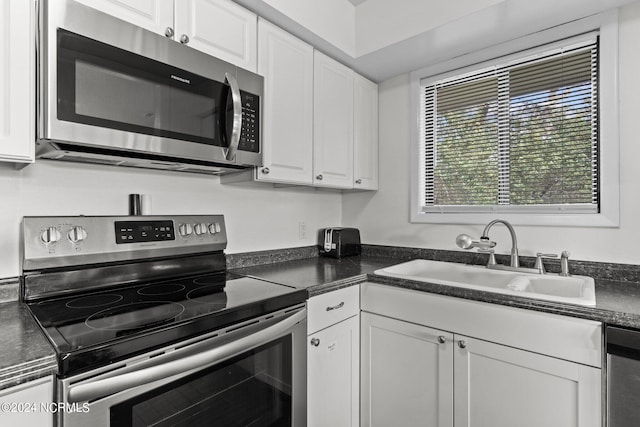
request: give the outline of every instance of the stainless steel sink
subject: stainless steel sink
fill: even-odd
[[[418,259],[374,271],[377,275],[400,278],[425,282],[520,296],[558,302],[585,305],[595,305],[595,286],[593,278],[585,276],[575,276],[563,277],[552,273],[540,274],[515,271],[507,271],[488,269],[483,266],[475,266],[446,262]]]

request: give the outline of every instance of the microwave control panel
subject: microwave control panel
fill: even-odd
[[[247,92],[241,91],[242,111],[242,126],[238,149],[244,151],[248,151],[257,153],[260,152],[260,123],[259,119],[260,115],[260,97],[256,95]]]

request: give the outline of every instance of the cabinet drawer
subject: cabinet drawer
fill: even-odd
[[[311,334],[346,319],[359,313],[359,286],[355,285],[349,287],[319,295],[311,298],[308,303],[308,334]]]

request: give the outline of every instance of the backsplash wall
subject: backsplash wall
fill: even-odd
[[[620,9],[619,17],[619,103],[620,163],[619,167],[620,187],[620,228],[612,228],[515,226],[521,255],[533,256],[536,252],[559,253],[563,250],[570,250],[572,259],[629,264],[640,264],[640,250],[636,242],[640,232],[640,200],[638,196],[640,145],[637,141],[640,134],[640,100],[637,96],[640,91],[640,57],[637,53],[637,42],[640,38],[640,3],[636,2]],[[343,195],[343,225],[360,227],[363,241],[370,244],[453,250],[459,250],[455,244],[455,237],[462,232],[479,237],[485,225],[467,225],[409,224],[409,197],[410,127],[412,123],[409,110],[410,102],[409,75],[401,75],[379,84],[379,124],[380,163],[379,176],[380,188],[377,193],[356,193]],[[495,253],[509,253],[510,238],[505,227],[497,226],[491,230],[491,238],[499,243]]]
[[[19,227],[22,216],[57,215],[128,215],[128,193],[139,193],[150,197],[151,214],[225,214],[229,243],[226,253],[234,253],[314,245],[318,228],[341,225],[341,196],[338,192],[321,191],[300,187],[275,188],[269,184],[254,183],[240,184],[220,184],[218,177],[205,175],[50,161],[39,161],[19,171],[9,164],[0,164],[0,237],[2,241],[0,248],[0,278],[19,276]],[[304,222],[307,237],[300,239],[299,222]]]

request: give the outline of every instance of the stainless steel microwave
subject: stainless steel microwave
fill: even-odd
[[[42,158],[218,174],[261,165],[261,110],[264,84],[261,76],[71,0],[39,0],[38,66],[38,124],[36,158]]]

